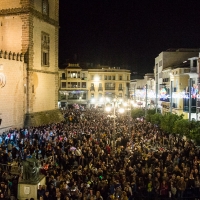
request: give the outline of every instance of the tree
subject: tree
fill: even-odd
[[[182,119],[183,119],[183,115],[180,115],[180,116],[176,114],[168,113],[167,113],[164,115],[163,116],[160,126],[162,130],[166,133],[173,133],[173,129],[175,121]]]
[[[175,120],[173,127],[173,133],[178,134],[182,136],[185,135],[187,138],[187,134],[188,136],[190,132],[190,122],[186,119],[181,119],[176,121]]]
[[[136,108],[131,111],[131,116],[134,118],[138,118],[146,116],[145,115],[145,110],[140,108]]]
[[[187,137],[190,139],[194,140],[197,145],[200,145],[200,122],[198,121],[196,121],[192,120],[191,122],[190,120],[190,125],[189,130],[190,128],[189,134],[187,134]]]
[[[150,122],[155,125],[160,126],[161,122],[163,117],[162,114],[158,113],[154,113],[156,114],[150,116]]]
[[[146,121],[151,122],[151,119],[154,114],[156,114],[156,109],[148,109],[147,112]]]

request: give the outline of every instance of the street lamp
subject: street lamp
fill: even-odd
[[[114,98],[111,105],[105,107],[105,109],[108,113],[109,112],[112,110],[113,107],[113,116],[109,116],[113,118],[113,125],[112,140],[112,152],[115,153],[116,142],[115,141],[116,137],[115,139],[116,133],[116,116],[117,118],[116,113],[116,108],[118,108],[118,112],[121,113],[125,112],[124,111],[124,110],[121,106],[119,109],[118,104],[118,102],[116,98]],[[111,106],[112,105],[114,106]]]

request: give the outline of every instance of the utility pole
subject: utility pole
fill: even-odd
[[[172,105],[173,101],[172,96],[173,92],[172,94],[173,86],[173,81],[171,81],[170,90],[170,113],[172,113]]]
[[[156,114],[158,111],[158,71],[157,70],[159,69],[156,68],[156,100],[155,98],[156,102],[155,100],[156,108]]]
[[[146,83],[146,93],[145,97],[146,95],[145,104],[145,118],[147,115],[147,91],[148,85]]]
[[[189,121],[191,121],[191,114],[192,100],[191,93],[192,83],[193,79],[191,77],[189,80]]]

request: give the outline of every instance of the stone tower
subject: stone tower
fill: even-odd
[[[9,91],[11,86],[11,79],[22,80],[15,90],[22,95],[20,97],[23,104],[19,112],[23,114],[23,121],[26,126],[35,126],[61,120],[61,116],[59,110],[57,109],[58,95],[58,42],[59,20],[59,0],[1,0],[0,13],[0,65],[3,72],[0,71],[6,78],[6,83],[3,89],[0,88],[1,102],[6,91]],[[21,69],[23,72],[17,77],[14,76],[14,72],[18,70],[18,61],[21,61]],[[5,125],[6,127],[19,126],[18,122],[10,121]],[[6,119],[3,115],[5,111],[1,111],[1,103],[0,105],[0,117],[2,120],[2,124],[6,123]],[[13,65],[10,70],[6,70],[9,65]],[[18,91],[19,87],[23,91],[23,95]],[[12,87],[16,87],[13,83]],[[12,96],[12,92],[8,93]],[[9,107],[6,111],[9,112]]]

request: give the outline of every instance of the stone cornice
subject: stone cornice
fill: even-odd
[[[44,73],[51,74],[57,74],[58,76],[58,72],[45,71],[45,70],[31,69],[27,68],[27,71],[30,72]]]
[[[20,61],[24,62],[24,54],[20,53],[10,52],[12,51],[9,52],[1,50],[0,51],[0,58],[2,58],[12,60]]]
[[[55,26],[59,27],[59,22],[53,19],[49,18],[49,16],[45,15],[44,15],[40,12],[32,8],[28,7],[21,7],[23,8],[18,8],[6,9],[0,10],[0,16],[16,15],[27,14],[31,14],[36,17],[40,19],[40,20],[44,20],[44,21],[49,23]]]

